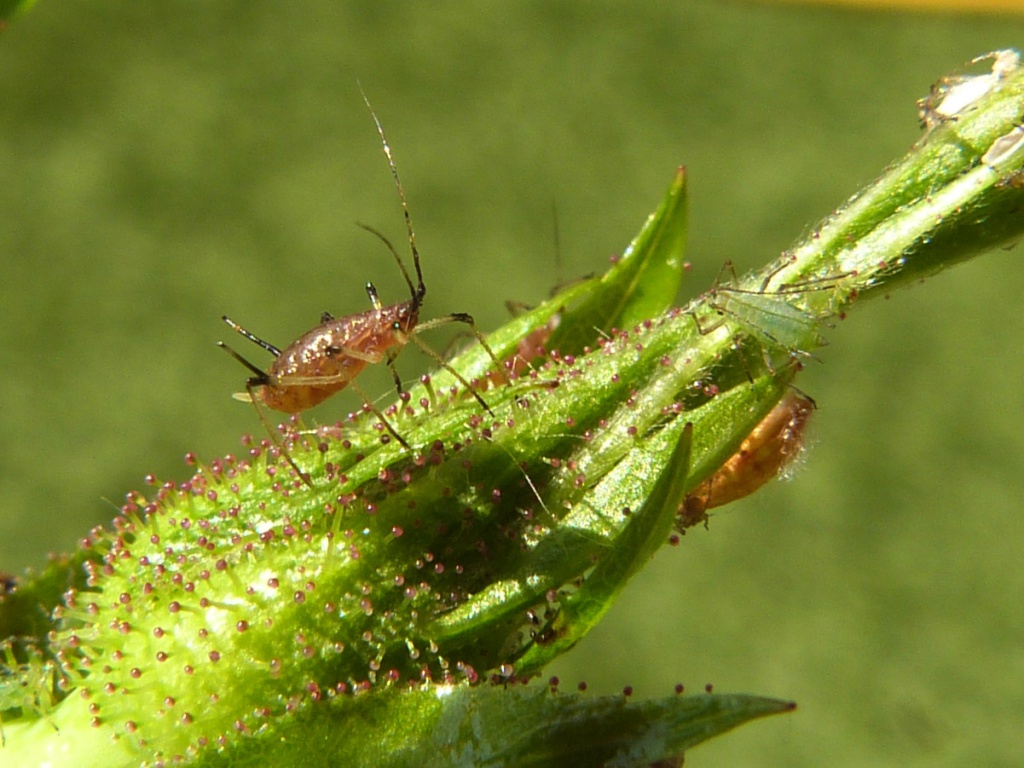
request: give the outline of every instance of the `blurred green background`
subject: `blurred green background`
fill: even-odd
[[[503,322],[505,298],[537,302],[558,281],[601,270],[655,208],[679,163],[689,167],[692,198],[689,295],[707,288],[727,257],[744,268],[762,265],[905,150],[918,136],[914,103],[936,79],[979,53],[1024,43],[1024,19],[885,14],[698,0],[636,4],[542,0],[518,3],[166,2],[41,3],[0,37],[0,483],[0,571],[38,564],[104,521],[148,472],[179,481],[189,474],[181,458],[190,449],[207,458],[239,450],[239,435],[262,430],[251,409],[230,399],[246,372],[213,345],[231,332],[219,321],[224,312],[280,345],[312,326],[323,309],[343,314],[367,308],[363,284],[374,279],[387,302],[405,297],[401,278],[383,247],[353,222],[365,221],[404,241],[398,202],[357,79],[388,130],[417,227],[429,291],[426,315],[471,311],[486,330]],[[820,404],[809,453],[797,477],[729,508],[658,555],[599,629],[553,669],[569,687],[584,679],[596,693],[669,694],[673,683],[793,698],[800,704],[795,714],[750,726],[689,754],[686,766],[1017,766],[1024,751],[1024,480],[1020,471],[1024,445],[1023,271],[1017,252],[998,252],[886,300],[859,307],[800,381]],[[331,422],[359,403],[347,394],[319,408],[318,419]],[[428,370],[429,362],[410,350],[398,363],[407,378]],[[363,385],[384,395],[391,385],[385,373]]]

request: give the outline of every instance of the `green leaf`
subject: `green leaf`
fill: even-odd
[[[206,768],[257,766],[348,766],[357,765],[485,768],[489,766],[549,766],[582,765],[641,766],[672,758],[710,738],[753,719],[793,710],[792,703],[749,696],[696,695],[632,702],[624,697],[589,698],[552,692],[539,686],[504,688],[452,686],[425,691],[393,692],[374,697],[364,697],[303,711],[283,729],[285,738],[273,730],[256,736],[229,755],[210,751],[197,765]]]
[[[693,425],[687,422],[668,462],[664,466],[652,491],[634,517],[578,589],[564,599],[556,617],[538,636],[544,642],[535,641],[515,664],[520,675],[529,674],[544,667],[548,662],[575,645],[609,610],[615,598],[629,580],[646,562],[668,537],[679,510],[685,499],[689,477]]]
[[[583,286],[572,286],[550,302],[570,307],[575,300],[579,302],[552,333],[549,342],[550,347],[568,354],[579,354],[588,345],[593,344],[599,332],[609,332],[614,328],[630,328],[644,320],[657,316],[666,311],[676,299],[684,270],[684,256],[688,222],[688,202],[685,170],[680,168],[659,208],[652,213],[643,227],[611,269],[601,278],[587,281]]]

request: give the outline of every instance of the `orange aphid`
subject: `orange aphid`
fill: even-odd
[[[816,407],[813,400],[791,390],[782,399],[742,442],[738,451],[729,458],[723,466],[691,492],[684,501],[677,520],[677,528],[681,529],[699,524],[707,519],[706,510],[724,505],[749,495],[777,476],[798,456],[802,449],[804,433],[811,414]]]

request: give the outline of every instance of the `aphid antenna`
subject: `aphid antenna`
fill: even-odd
[[[376,126],[399,196],[417,279],[415,290],[407,269],[389,239],[376,229],[368,225],[359,223],[361,227],[375,235],[384,242],[394,257],[410,289],[413,309],[418,310],[425,296],[426,289],[407,200],[385,131],[361,85],[357,82],[362,97]],[[462,385],[468,389],[485,410],[493,416],[493,411],[465,378],[453,368],[435,351],[415,337],[415,333],[452,322],[459,322],[469,325],[474,335],[487,352],[497,370],[505,377],[507,385],[511,383],[500,362],[479,330],[472,316],[466,313],[453,313],[443,317],[419,324],[409,335],[419,348],[455,377]],[[396,383],[400,381],[393,371]],[[398,390],[403,391],[399,383]]]
[[[552,202],[552,226],[554,257],[555,265],[556,287],[562,283],[563,279],[563,268],[561,248],[560,232],[557,199],[553,197]]]
[[[422,302],[426,289],[422,274],[419,253],[416,245],[414,229],[412,224],[406,196],[393,157],[384,129],[360,84],[360,93],[370,113],[379,134],[399,196],[415,270],[417,275],[417,286],[413,294],[416,305]],[[396,251],[387,238],[373,228],[366,225],[359,225],[380,237],[387,245],[398,263],[412,291],[412,284],[406,269]]]
[[[418,284],[414,285],[406,267],[390,240],[376,228],[361,222],[356,222],[357,226],[374,235],[384,243],[394,258],[409,289],[412,303],[412,311],[417,311],[422,303],[426,290],[420,270],[418,258],[416,261]],[[370,298],[377,309],[378,302],[374,288]],[[368,284],[368,294],[372,288],[372,284]]]
[[[732,260],[725,260],[710,292],[713,296],[718,292],[764,295],[791,295],[817,291],[826,291],[836,288],[842,280],[855,274],[855,272],[847,271],[785,283],[774,289],[768,289],[773,280],[795,262],[795,256],[785,259],[775,265],[766,273],[757,289],[743,288],[739,287],[739,280]],[[725,281],[722,276],[728,276]]]
[[[540,505],[545,514],[554,521],[554,516],[541,495],[537,486],[522,464],[510,450],[503,443],[494,443],[506,454],[513,464],[519,469],[534,497]]]

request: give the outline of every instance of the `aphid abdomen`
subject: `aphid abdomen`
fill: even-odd
[[[724,505],[748,496],[779,475],[797,458],[803,448],[807,424],[816,406],[813,400],[790,390],[782,399],[742,442],[738,450],[712,475],[687,496],[678,523],[680,529],[697,524],[707,519],[706,510]]]
[[[807,351],[823,344],[823,340],[818,329],[819,324],[811,315],[780,299],[778,295],[732,291],[728,289],[721,289],[719,294],[720,308],[762,341],[766,341],[786,348],[791,351]]]
[[[311,386],[307,385],[299,386],[284,384],[265,384],[260,387],[257,394],[262,403],[271,409],[291,414],[298,414],[317,405],[345,387],[356,374],[352,374],[342,384],[329,386]]]
[[[710,480],[710,490],[707,501],[707,508],[722,506],[751,494],[772,479],[780,475],[802,450],[805,430],[815,406],[811,399],[790,391],[744,440],[739,449]]]

